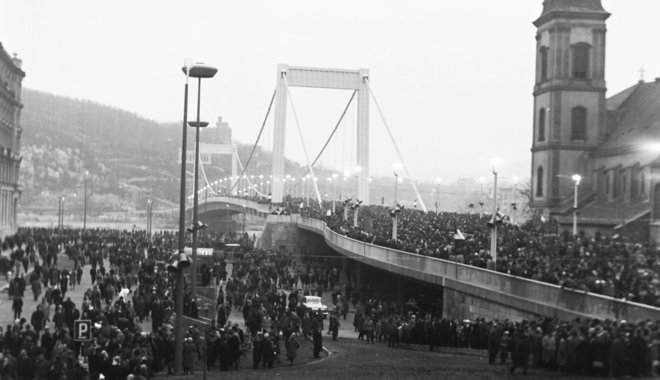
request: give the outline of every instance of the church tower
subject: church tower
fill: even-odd
[[[583,178],[580,184],[580,198],[592,191],[593,168],[588,167],[589,155],[605,138],[606,105],[605,101],[606,83],[604,78],[606,21],[610,14],[603,9],[600,0],[544,0],[542,15],[533,23],[536,27],[536,69],[534,91],[532,162],[531,174],[532,208],[553,214],[561,212],[566,204],[572,204],[574,182],[570,179],[572,175],[579,174]]]

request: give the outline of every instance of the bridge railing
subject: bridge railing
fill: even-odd
[[[574,316],[585,316],[602,318],[623,319],[634,321],[649,319],[660,319],[660,308],[626,301],[606,296],[563,288],[559,286],[441,259],[411,253],[374,245],[346,237],[330,229],[323,221],[298,216],[295,220],[298,226],[322,234],[329,245],[356,259],[375,262],[391,271],[425,281],[444,285],[450,288],[483,297],[540,315],[559,316],[563,317]]]

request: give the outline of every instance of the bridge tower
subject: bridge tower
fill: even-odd
[[[369,204],[369,90],[367,84],[369,73],[368,69],[349,70],[321,68],[295,67],[280,63],[277,67],[274,125],[272,173],[272,203],[281,203],[284,195],[284,160],[287,102],[288,91],[287,86],[321,88],[358,90],[357,108],[357,160],[356,165],[361,168],[358,178],[358,197],[365,204]]]

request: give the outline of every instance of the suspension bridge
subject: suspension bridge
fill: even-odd
[[[344,125],[348,111],[357,96],[357,118],[353,159],[358,170],[344,173],[341,191],[332,190],[332,200],[370,203],[369,180],[369,106],[372,99],[408,180],[410,176],[408,169],[371,87],[368,69],[345,70],[297,67],[278,64],[275,90],[270,100],[267,112],[247,160],[242,163],[234,146],[229,152],[238,166],[239,174],[221,178],[209,178],[202,163],[202,179],[205,184],[200,190],[198,211],[201,219],[212,226],[215,221],[226,220],[235,214],[251,215],[267,220],[259,243],[262,248],[279,250],[302,256],[309,253],[339,256],[357,286],[366,281],[386,281],[400,300],[422,288],[441,297],[445,312],[466,318],[492,317],[516,319],[552,316],[562,319],[578,317],[619,318],[630,320],[657,319],[660,309],[603,296],[576,291],[549,284],[449,261],[386,248],[355,240],[330,229],[323,221],[298,215],[278,215],[275,211],[289,195],[303,201],[302,206],[324,208],[323,197],[319,188],[319,172],[324,171],[329,181],[340,179],[341,170],[328,171],[317,167],[331,144],[342,144],[340,127]],[[290,87],[307,87],[352,90],[351,95],[338,120],[315,156],[311,159]],[[287,108],[295,123],[299,144],[294,148],[303,150],[306,166],[298,173],[285,174],[285,141]],[[271,173],[266,173],[254,157],[274,108]],[[411,181],[422,210],[427,211],[422,199]],[[355,186],[344,186],[350,176],[355,178]]]

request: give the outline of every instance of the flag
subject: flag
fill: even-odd
[[[465,238],[463,234],[461,233],[460,229],[457,228],[455,234],[453,235],[453,239],[456,240],[465,240]]]

